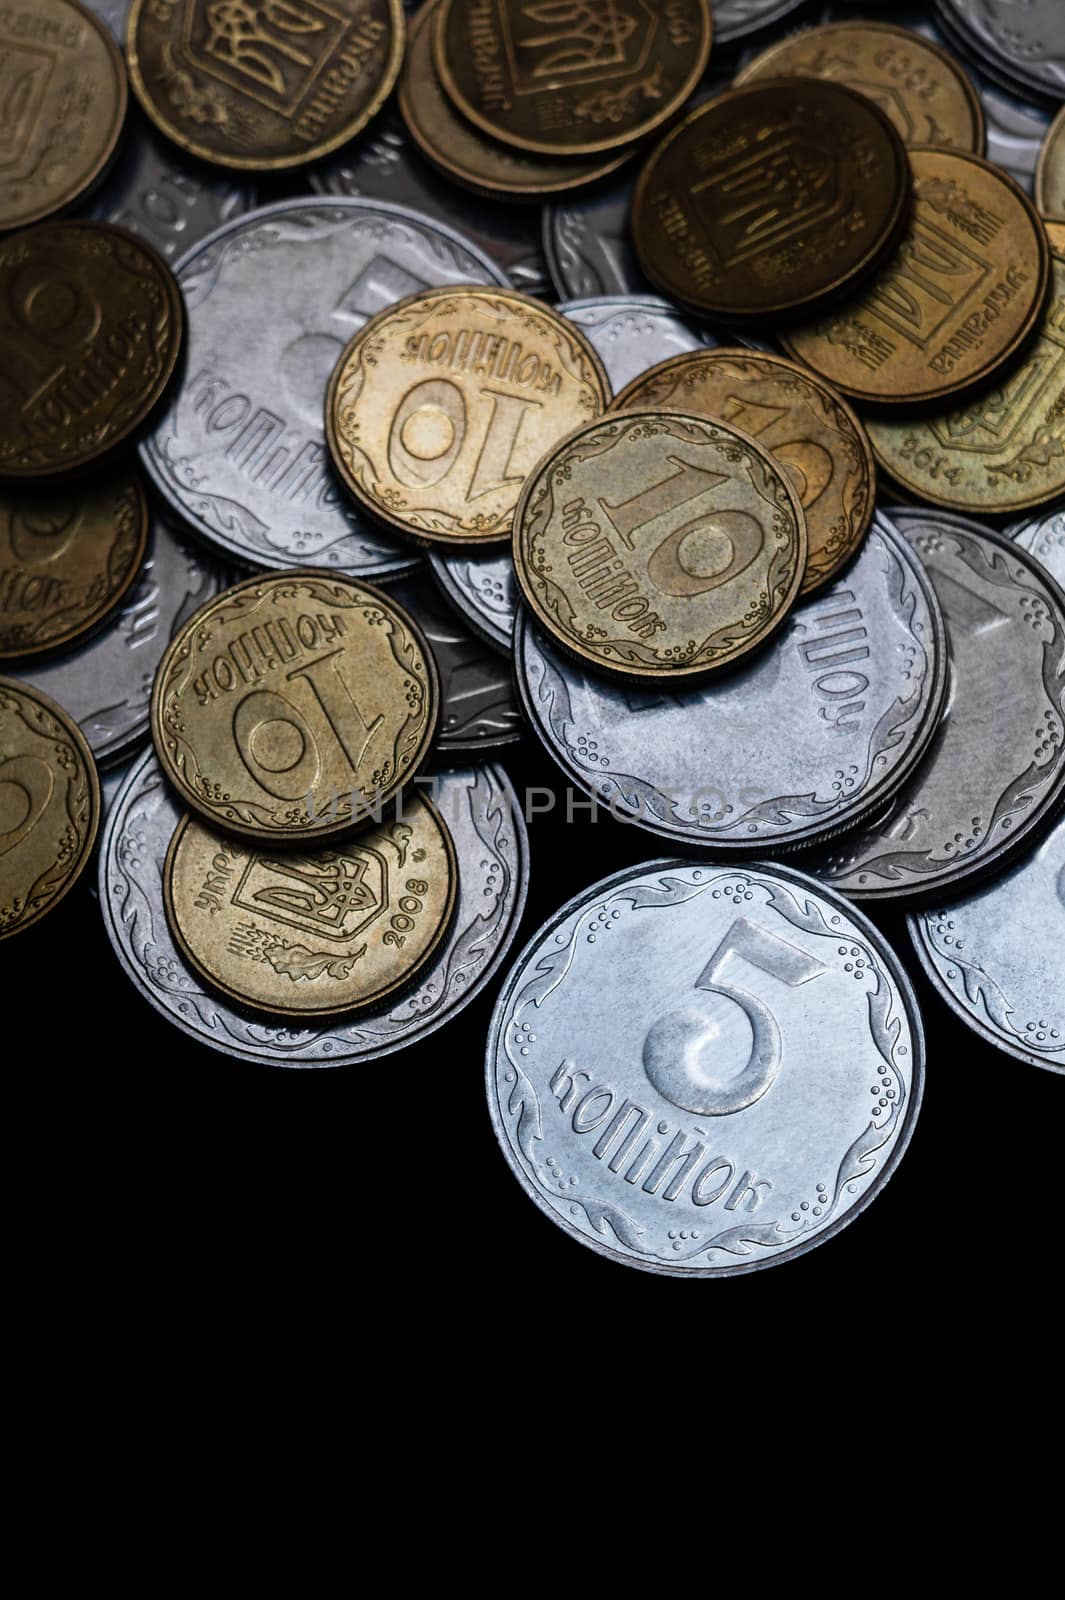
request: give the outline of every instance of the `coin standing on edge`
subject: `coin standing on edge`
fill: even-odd
[[[257,8],[211,4],[206,0],[133,0],[127,30],[127,59],[133,88],[146,114],[161,131],[189,155],[238,170],[278,171],[305,165],[347,143],[369,122],[393,88],[402,63],[406,25],[401,0],[331,0],[327,6],[302,0]]]
[[[654,150],[637,179],[632,205],[632,236],[642,269],[662,291],[708,315],[772,317],[812,310],[866,278],[879,266],[897,241],[909,208],[910,169],[903,140],[883,111],[864,95],[835,82],[799,77],[758,81],[720,95],[689,114]]]
[[[383,593],[341,576],[297,571],[249,579],[215,597],[188,621],[169,646],[156,675],[151,708],[152,739],[164,770],[185,803],[214,826],[256,841],[295,844],[334,837],[378,813],[416,772],[430,749],[439,709],[439,683],[432,654],[413,620]]]
[[[514,565],[526,602],[554,640],[587,665],[632,678],[678,682],[737,661],[772,635],[796,600],[805,570],[808,549],[805,516],[789,476],[758,443],[734,427],[679,413],[637,412],[600,419],[566,439],[528,479],[514,519]]]
[[[1041,150],[1035,178],[1035,199],[1040,212],[1052,218],[1065,220],[1065,105],[1051,124]]]
[[[0,677],[0,940],[22,931],[48,913],[73,887],[90,857],[99,824],[101,807],[99,783],[92,756],[77,726],[60,706],[30,684]]]
[[[510,536],[515,505],[529,471],[559,440],[581,424],[599,416],[610,398],[609,382],[594,349],[572,323],[534,300],[498,289],[470,286],[415,294],[380,314],[355,336],[337,363],[326,397],[326,433],[333,460],[346,486],[368,512],[399,532],[421,541],[471,545],[499,542]]]
[[[107,483],[61,491],[6,493],[0,490],[0,659],[24,657],[70,645],[101,624],[126,594],[141,569],[148,537],[148,506],[139,480],[128,473],[116,473]]]
[[[408,986],[438,948],[447,931],[457,891],[455,855],[448,831],[434,805],[421,795],[404,801],[401,813],[360,832],[358,836],[309,853],[262,854],[186,815],[175,831],[164,863],[163,884],[167,921],[181,954],[208,982],[235,1002],[276,1017],[334,1015],[381,1005]]]
[[[679,1276],[710,1277],[741,1273],[794,1258],[835,1235],[879,1193],[904,1154],[921,1102],[925,1048],[916,998],[903,968],[880,933],[840,896],[782,865],[736,868],[661,859],[619,872],[575,896],[536,933],[512,967],[492,1016],[486,1062],[489,1111],[506,1160],[529,1197],[572,1238],[621,1264]]]

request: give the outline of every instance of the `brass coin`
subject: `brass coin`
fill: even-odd
[[[830,24],[801,31],[769,46],[744,67],[734,80],[740,85],[769,76],[811,76],[843,83],[874,100],[894,124],[906,144],[934,144],[983,154],[985,119],[977,92],[957,60],[936,44],[904,27],[864,21]]]
[[[1065,253],[1054,255],[1051,295],[1037,339],[1000,385],[982,392],[951,412],[903,421],[870,420],[867,427],[879,464],[920,501],[972,514],[1013,515],[1048,503],[1065,494]]]
[[[139,480],[126,472],[91,487],[78,486],[68,491],[21,492],[17,497],[0,492],[0,659],[28,656],[70,644],[98,625],[125,595],[140,570],[145,554],[148,531],[148,507]]]
[[[567,432],[601,414],[610,395],[608,378],[593,348],[574,324],[533,299],[490,286],[436,289],[408,297],[371,320],[347,346],[332,376],[326,399],[326,433],[335,464],[351,492],[376,519],[421,542],[472,546],[508,538],[514,509],[528,472]]]
[[[874,509],[875,465],[867,434],[853,412],[830,388],[787,360],[742,349],[713,348],[679,355],[639,375],[615,398],[611,411],[684,411],[735,425],[763,446],[790,477],[807,517],[808,559],[800,593],[805,596],[828,581],[857,550],[869,526]]]
[[[628,150],[595,159],[537,157],[492,139],[458,114],[442,88],[433,59],[433,34],[442,0],[426,0],[409,24],[408,45],[398,92],[400,110],[409,133],[425,157],[439,169],[465,187],[488,196],[515,200],[532,199],[578,189],[613,172],[631,157]]]
[[[1044,218],[1044,226],[1049,242],[1052,255],[1065,255],[1065,221],[1060,222],[1050,218]]]
[[[1039,156],[1035,182],[1035,198],[1040,211],[1049,217],[1065,220],[1065,106],[1063,106],[1049,128]]]
[[[48,913],[74,885],[91,855],[100,819],[100,791],[95,764],[80,729],[62,708],[32,685],[0,677],[0,940],[23,930]]]
[[[0,231],[28,226],[73,203],[101,177],[115,152],[127,109],[127,76],[122,56],[105,25],[74,0],[28,0],[0,8]]]
[[[696,88],[709,60],[712,28],[708,0],[670,0],[652,5],[643,0],[498,0],[444,0],[433,42],[440,81],[462,114],[483,131],[513,146],[551,156],[577,155],[616,150],[646,136],[673,116]]]
[[[133,0],[127,28],[127,60],[135,94],[156,126],[187,153],[232,169],[273,171],[306,165],[347,143],[371,120],[393,87],[403,59],[404,15],[401,0]]]
[[[152,737],[164,771],[185,802],[215,826],[257,841],[292,845],[333,837],[376,814],[414,774],[428,752],[438,719],[439,685],[435,664],[419,628],[399,605],[375,589],[341,576],[294,571],[252,578],[216,596],[188,620],[170,644],[155,678],[151,708]]]
[[[660,289],[706,314],[729,317],[784,315],[820,305],[874,271],[897,240],[909,204],[909,166],[903,140],[882,110],[863,95],[838,83],[796,77],[761,81],[725,93],[692,111],[653,152],[637,179],[632,208],[633,244],[645,273]]]
[[[760,444],[733,426],[678,412],[646,411],[607,417],[585,426],[560,445],[530,477],[515,518],[514,560],[523,595],[541,624],[562,647],[588,665],[634,679],[684,680],[735,662],[769,638],[783,620],[798,594],[808,558],[805,516],[789,475]]]
[[[121,229],[103,222],[61,222],[45,224],[0,241],[0,345],[6,356],[0,371],[0,477],[42,477],[83,466],[110,452],[143,423],[161,397],[175,369],[184,330],[183,302],[173,275],[150,246]]]
[[[907,233],[892,258],[864,291],[814,324],[790,331],[780,339],[786,350],[846,394],[867,402],[910,406],[943,400],[985,381],[1020,348],[1040,320],[1049,281],[1050,251],[1044,228],[1029,199],[1001,169],[968,153],[925,147],[909,151],[914,175],[914,207]]]
[[[221,834],[187,814],[176,827],[162,873],[167,920],[181,952],[208,982],[237,1002],[273,1015],[300,1017],[348,1012],[379,1005],[407,985],[432,957],[446,933],[456,899],[457,867],[451,836],[438,810],[424,797],[407,798],[399,815],[330,847],[307,853],[260,854],[246,843]]]

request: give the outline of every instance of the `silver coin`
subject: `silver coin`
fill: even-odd
[[[1062,951],[1065,946],[1065,821],[1059,821],[1037,850],[988,887],[958,901],[938,906],[907,919],[915,948],[933,984],[962,1020],[990,1043],[1025,1062],[1065,1074],[1065,982]]]
[[[1043,517],[1013,525],[1007,531],[1015,543],[1035,557],[1065,591],[1065,511],[1057,511]]]
[[[462,759],[512,743],[521,736],[524,721],[515,699],[509,663],[475,637],[443,599],[428,577],[418,574],[391,586],[388,594],[412,614],[430,643],[440,678],[440,713],[435,750],[437,757]]]
[[[81,0],[88,10],[101,19],[111,30],[117,42],[124,47],[126,35],[128,18],[132,0]]]
[[[904,508],[890,514],[923,561],[945,615],[951,665],[947,709],[920,771],[901,792],[884,820],[836,840],[808,864],[815,874],[854,898],[886,899],[947,894],[954,885],[1004,864],[1006,857],[1056,806],[1065,790],[1065,613],[1060,592],[1035,559],[1002,536],[948,513]]]
[[[1017,99],[1005,89],[989,82],[976,72],[971,74],[985,113],[986,125],[987,158],[1005,170],[1030,196],[1033,192],[1036,167],[1050,119],[1041,109]]]
[[[515,621],[520,606],[518,588],[511,552],[477,554],[447,553],[433,550],[428,553],[431,570],[449,600],[481,638],[509,656],[511,650]]]
[[[13,668],[11,674],[34,684],[62,705],[77,721],[99,766],[119,762],[148,732],[150,695],[155,672],[170,639],[187,618],[225,585],[225,570],[196,544],[153,510],[149,550],[139,578],[125,603],[104,628],[79,647],[63,655]]]
[[[517,797],[503,769],[495,764],[449,774],[435,782],[432,794],[450,828],[457,856],[459,892],[454,916],[443,950],[418,984],[388,1012],[315,1027],[252,1020],[206,989],[174,947],[164,911],[161,875],[165,854],[181,812],[151,749],[137,763],[109,815],[100,852],[99,896],[108,935],[129,978],[156,1010],[198,1042],[248,1061],[299,1068],[340,1066],[373,1060],[420,1040],[455,1016],[487,983],[507,953],[521,917],[528,883],[528,840]]]
[[[653,295],[654,291],[640,269],[630,240],[629,219],[632,196],[632,177],[626,176],[583,196],[566,197],[543,207],[543,250],[557,295],[562,300],[623,294]]]
[[[494,1010],[487,1052],[487,1089],[492,1124],[511,1169],[535,1203],[570,1236],[613,1260],[650,1271],[700,1277],[734,1274],[792,1259],[836,1234],[871,1201],[894,1172],[912,1132],[922,1094],[924,1051],[920,1018],[911,985],[885,940],[854,908],[804,875],[776,865],[736,868],[658,860],[617,873],[572,899],[535,935],[515,963]]]
[[[784,629],[751,663],[720,681],[671,692],[667,685],[630,687],[590,673],[552,647],[523,614],[515,640],[516,674],[527,717],[568,777],[618,817],[684,846],[722,851],[798,847],[846,828],[877,811],[915,769],[935,732],[947,682],[945,629],[932,588],[906,542],[879,513],[857,557],[842,578],[795,609]]]
[[[955,35],[960,34],[977,51],[982,65],[993,75],[1004,74],[1027,90],[1058,99],[1065,98],[1065,8],[1060,0],[937,0],[937,12],[942,23]]]
[[[329,377],[346,342],[369,317],[408,294],[430,286],[473,281],[505,284],[505,276],[484,254],[446,226],[384,202],[343,199],[326,202],[312,198],[280,202],[232,220],[195,247],[175,265],[188,316],[185,371],[166,414],[141,448],[143,461],[165,499],[196,532],[244,562],[262,567],[323,566],[374,579],[409,571],[421,561],[416,550],[383,533],[357,513],[333,471],[324,437],[324,399]]]
[[[458,229],[504,271],[512,286],[530,295],[552,297],[552,287],[541,243],[539,207],[487,201],[448,181],[422,158],[406,134],[401,118],[388,110],[357,144],[315,167],[310,174],[310,185],[318,194],[392,201]]]
[[[713,9],[714,43],[718,46],[729,43],[778,23],[807,4],[807,0],[714,0]]]

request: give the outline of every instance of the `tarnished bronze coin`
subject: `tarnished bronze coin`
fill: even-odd
[[[807,565],[800,592],[805,595],[825,584],[858,549],[872,518],[875,493],[875,465],[867,434],[852,410],[828,386],[787,360],[742,349],[715,348],[678,355],[633,380],[614,400],[611,411],[682,411],[724,421],[756,439],[789,474],[806,516],[808,539]]]
[[[788,352],[845,393],[866,402],[911,406],[949,398],[984,382],[1020,348],[1041,319],[1049,280],[1050,252],[1045,230],[1030,200],[1003,170],[971,154],[923,146],[909,151],[914,175],[914,208],[906,234],[892,258],[862,293],[808,326],[791,330],[780,338]]]
[[[1065,221],[1065,106],[1063,106],[1051,125],[1041,150],[1036,174],[1035,187],[1036,202],[1043,215]]]
[[[232,169],[270,171],[302,166],[346,144],[370,121],[393,87],[403,59],[404,15],[401,0],[133,0],[127,30],[127,58],[134,91],[154,124],[187,153]]]
[[[770,637],[798,596],[808,557],[805,515],[789,475],[760,444],[733,426],[677,412],[647,411],[609,416],[586,426],[562,443],[530,477],[515,517],[513,557],[522,592],[538,620],[561,646],[588,665],[634,679],[685,680],[734,663]]]
[[[157,671],[151,705],[152,736],[163,770],[185,801],[214,826],[259,841],[291,845],[334,837],[376,814],[417,771],[429,750],[438,717],[439,683],[431,653],[418,627],[401,607],[378,590],[341,576],[295,571],[252,578],[216,596],[188,620],[173,640]]]
[[[648,135],[676,113],[696,87],[709,59],[712,27],[708,0],[671,0],[651,5],[640,0],[444,0],[433,43],[440,80],[462,114],[488,134],[513,146],[555,157],[616,150]]]
[[[0,495],[0,659],[29,656],[71,643],[98,625],[126,594],[144,560],[148,530],[148,507],[140,482],[129,473],[119,473],[105,484]]]
[[[100,790],[93,758],[77,724],[54,701],[29,684],[0,677],[0,940],[23,930],[48,913],[74,885],[90,857],[100,818]]]
[[[637,255],[648,277],[667,293],[706,314],[730,317],[783,315],[807,310],[843,293],[879,266],[899,236],[909,204],[909,168],[904,142],[883,111],[865,96],[838,83],[796,77],[759,81],[721,95],[690,113],[651,154],[637,181],[632,205],[632,232]]]
[[[406,798],[401,813],[341,842],[309,852],[258,854],[251,845],[223,835],[187,814],[174,832],[165,862],[163,884],[167,920],[180,950],[205,979],[238,1003],[278,1016],[303,1017],[354,1011],[380,1005],[404,988],[433,956],[446,933],[456,899],[457,871],[453,842],[442,816],[427,798]]]
[[[895,422],[871,418],[867,426],[879,464],[920,501],[976,515],[1012,515],[1050,503],[1065,494],[1065,249],[1053,258],[1052,290],[1038,337],[999,386],[984,390],[952,411]]]
[[[740,85],[766,77],[809,76],[841,82],[873,99],[891,120],[907,144],[934,144],[983,154],[985,118],[975,88],[956,59],[932,41],[908,29],[864,20],[814,27],[789,35],[765,49],[744,67],[734,80]]]
[[[408,45],[399,86],[399,105],[406,127],[421,152],[432,164],[465,187],[493,198],[527,200],[578,189],[612,172],[630,158],[628,149],[595,158],[536,156],[493,139],[459,114],[441,86],[433,57],[433,36],[442,0],[426,0],[409,24]]]
[[[142,424],[161,397],[175,369],[184,329],[183,303],[174,276],[150,246],[121,229],[105,223],[64,221],[45,224],[0,241],[0,345],[6,356],[0,368],[0,478],[44,477],[86,465],[108,453]]]
[[[502,541],[510,535],[514,507],[529,471],[567,432],[601,414],[609,397],[609,381],[595,351],[575,324],[531,298],[493,287],[472,286],[434,290],[408,297],[370,321],[347,346],[333,374],[326,400],[326,432],[333,459],[346,485],[371,515],[421,542],[473,545]]]
[[[0,231],[28,226],[73,203],[102,176],[115,151],[127,109],[127,76],[122,57],[105,25],[74,0],[27,0],[0,6]]]

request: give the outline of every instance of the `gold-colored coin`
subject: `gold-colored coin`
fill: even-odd
[[[103,484],[76,487],[67,492],[27,490],[17,496],[0,493],[0,659],[28,656],[69,644],[97,626],[127,593],[144,560],[148,530],[148,504],[137,478],[121,472]]]
[[[899,237],[908,210],[910,173],[905,146],[892,123],[874,102],[846,86],[813,78],[793,77],[757,81],[707,101],[682,120],[652,153],[635,184],[631,221],[635,250],[646,275],[667,294],[712,317],[781,316],[811,311],[867,277],[883,262]]]
[[[87,465],[113,450],[145,421],[165,391],[176,366],[184,329],[183,301],[173,275],[150,245],[106,222],[63,222],[45,224],[0,241],[0,345],[6,358],[0,368],[0,478],[44,477]]]
[[[1038,337],[1000,385],[983,391],[963,405],[945,413],[898,422],[870,420],[867,427],[879,464],[920,501],[972,514],[1015,515],[1065,496],[1065,249],[1053,258],[1052,291]]]
[[[530,477],[514,520],[514,561],[522,592],[538,620],[562,647],[588,665],[634,679],[684,680],[735,662],[769,638],[784,619],[799,592],[807,561],[806,517],[787,471],[756,441],[733,426],[678,412],[646,411],[609,416],[582,428],[559,446]]]
[[[163,769],[185,802],[215,826],[251,839],[284,845],[330,838],[375,815],[415,773],[430,748],[438,716],[439,682],[431,651],[410,615],[383,593],[346,577],[295,571],[252,578],[216,596],[186,623],[170,644],[156,675],[151,706],[152,735]]]
[[[426,0],[409,24],[408,46],[399,86],[399,106],[409,133],[427,160],[463,186],[493,198],[529,200],[580,188],[611,173],[630,158],[628,149],[593,159],[535,156],[493,139],[460,116],[442,88],[433,59],[433,32],[438,19],[441,0]]]
[[[1051,218],[1044,218],[1044,225],[1053,255],[1065,255],[1065,221],[1057,221]]]
[[[411,296],[372,319],[347,346],[333,374],[326,398],[326,433],[335,464],[350,491],[371,514],[398,531],[425,543],[480,545],[507,539],[511,530],[513,510],[529,471],[567,432],[601,414],[610,395],[608,378],[593,348],[574,324],[534,299],[497,288],[472,286],[434,290]]]
[[[127,27],[127,54],[130,76],[138,100],[157,127],[187,153],[231,169],[276,171],[304,165],[345,145],[370,121],[392,89],[402,64],[405,24],[401,0],[133,0]]]
[[[28,684],[0,677],[0,940],[23,930],[48,913],[73,887],[91,855],[100,819],[100,791],[95,764],[81,731],[71,717],[45,694]]]
[[[23,228],[73,203],[102,176],[115,152],[127,109],[127,76],[122,57],[104,23],[72,0],[28,0],[0,8],[0,230]]]
[[[1065,221],[1065,106],[1063,106],[1050,126],[1040,153],[1035,182],[1036,203],[1044,215]]]
[[[474,0],[444,0],[434,38],[435,64],[444,87],[462,114],[489,135],[513,146],[551,156],[577,155],[616,150],[648,135],[677,113],[700,81],[709,59],[712,27],[708,0],[669,0],[651,5],[645,0]]]
[[[929,40],[905,28],[863,20],[815,27],[788,36],[760,52],[735,78],[738,85],[763,77],[810,76],[841,82],[875,100],[908,144],[933,144],[983,154],[985,121],[982,106],[974,87],[956,59]]]
[[[828,386],[787,360],[742,349],[715,348],[678,355],[635,378],[614,400],[611,411],[683,411],[733,424],[758,441],[789,475],[806,514],[809,554],[800,593],[806,595],[830,580],[858,549],[873,516],[875,489],[875,465],[867,434],[851,409]]]
[[[180,950],[206,980],[238,1003],[275,1015],[301,1017],[348,1012],[378,1006],[407,986],[438,948],[452,916],[457,887],[456,857],[448,829],[436,808],[424,797],[410,797],[399,815],[326,849],[265,855],[186,814],[174,833],[164,865],[164,897],[168,922]]]
[[[911,406],[944,400],[984,382],[1022,346],[1041,318],[1049,280],[1050,252],[1044,228],[1030,200],[1003,170],[968,153],[926,147],[910,149],[914,178],[914,206],[908,230],[892,258],[863,292],[815,322],[780,337],[786,350],[846,394],[867,402]]]

